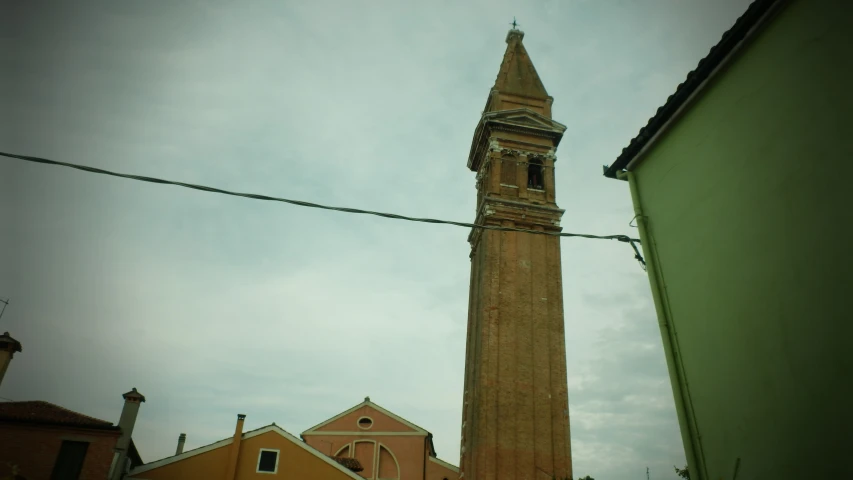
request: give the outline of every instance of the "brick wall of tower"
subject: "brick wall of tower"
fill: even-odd
[[[468,455],[463,455],[465,478],[487,479],[546,478],[541,475],[571,476],[571,469],[565,343],[560,264],[560,241],[558,237],[511,232],[483,232],[472,258],[472,277],[465,393],[463,446]],[[503,226],[531,227],[505,219]]]

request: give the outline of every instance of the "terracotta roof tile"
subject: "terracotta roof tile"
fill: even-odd
[[[45,401],[23,401],[21,402],[6,402],[0,403],[0,421],[4,421],[34,423],[71,426],[87,428],[110,429],[119,429],[109,422],[84,415]]]
[[[364,470],[363,466],[360,463],[357,459],[353,458],[343,457],[331,456],[331,458],[336,461],[343,466],[354,472],[359,472]]]

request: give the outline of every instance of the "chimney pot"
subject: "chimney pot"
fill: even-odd
[[[238,420],[244,420],[246,416],[245,414],[238,414]]]
[[[10,363],[16,352],[21,352],[22,348],[21,343],[16,340],[9,335],[9,332],[5,332],[0,338],[0,383],[1,383],[9,366]]]
[[[175,455],[180,455],[183,451],[184,446],[186,438],[186,434],[182,432],[179,436],[178,443]]]
[[[112,480],[119,480],[125,472],[125,467],[128,461],[128,453],[137,416],[142,402],[145,402],[145,397],[134,388],[130,391],[122,395],[125,401],[118,424],[121,432],[120,436],[116,444],[116,450],[117,456],[115,460],[116,467],[112,473]]]

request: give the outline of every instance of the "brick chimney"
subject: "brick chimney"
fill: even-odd
[[[229,480],[235,480],[236,469],[239,456],[239,452],[241,444],[244,421],[246,416],[245,414],[238,414],[238,418],[232,443],[229,455],[228,472],[226,479]]]
[[[118,440],[115,449],[116,453],[112,470],[111,480],[120,480],[127,471],[128,457],[128,452],[135,423],[141,403],[145,402],[145,397],[134,388],[130,391],[122,395],[125,401],[118,424],[121,430],[121,435]]]
[[[1,384],[12,358],[13,358],[14,353],[22,351],[21,343],[16,340],[9,335],[9,332],[5,332],[0,337],[0,384]]]
[[[182,432],[179,436],[175,455],[179,455],[183,452],[184,446],[186,439],[186,434]]]

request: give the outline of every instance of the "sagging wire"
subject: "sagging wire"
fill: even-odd
[[[264,195],[229,191],[217,188],[138,175],[120,173],[92,167],[31,156],[0,152],[0,156],[31,162],[59,166],[63,166],[88,172],[152,183],[177,186],[203,191],[260,200],[281,202],[305,207],[336,211],[347,213],[372,215],[392,219],[437,224],[443,224],[483,230],[508,231],[563,237],[577,237],[591,239],[616,240],[630,244],[635,252],[635,256],[645,271],[645,263],[636,246],[637,243],[641,243],[640,239],[630,237],[626,235],[600,235],[560,232],[551,232],[493,225],[484,225],[438,219],[410,217],[396,214],[344,207],[335,207],[308,202]]]

